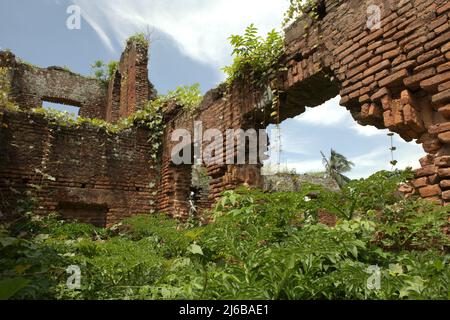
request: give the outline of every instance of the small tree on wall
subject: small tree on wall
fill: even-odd
[[[328,159],[322,151],[321,154],[323,158],[323,162],[326,170],[326,176],[335,180],[341,190],[348,182],[352,180],[343,174],[351,171],[352,167],[354,167],[354,163],[350,161],[344,156],[331,149],[330,159],[329,157]]]
[[[97,60],[91,66],[91,72],[94,78],[98,80],[106,82],[110,80],[114,75],[118,67],[119,63],[118,61],[111,61],[107,64],[101,60]]]

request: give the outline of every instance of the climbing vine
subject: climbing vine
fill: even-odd
[[[10,101],[9,96],[10,90],[11,90],[10,86],[10,82],[8,78],[9,76],[9,69],[4,67],[0,67],[0,106],[7,109],[12,110],[17,110],[18,108],[14,103]]]
[[[146,127],[149,131],[149,143],[151,147],[151,156],[153,160],[157,160],[162,143],[161,142],[164,128],[163,117],[163,107],[172,101],[180,104],[189,112],[194,112],[198,106],[202,99],[199,84],[191,86],[183,86],[171,91],[166,95],[159,95],[156,99],[148,101],[142,109],[137,111],[126,118],[120,120],[116,123],[111,123],[100,119],[79,117],[75,119],[73,115],[66,111],[63,112],[49,108],[38,108],[32,109],[33,113],[42,115],[51,123],[63,127],[79,127],[83,125],[91,126],[105,131],[109,134],[115,134],[135,126]]]
[[[200,85],[201,84],[197,83],[191,86],[178,86],[175,90],[169,91],[164,97],[164,101],[168,101],[172,100],[182,105],[186,111],[190,113],[194,113],[197,109],[202,101],[203,97],[200,90]]]

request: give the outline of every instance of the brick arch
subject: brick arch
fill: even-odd
[[[422,168],[417,171],[417,180],[413,183],[421,196],[448,203],[450,199],[450,104],[450,4],[446,1],[419,0],[401,1],[365,0],[356,5],[351,1],[326,1],[326,15],[319,21],[298,21],[286,31],[286,50],[283,61],[288,67],[288,71],[281,77],[285,93],[283,108],[288,116],[302,113],[305,105],[312,106],[319,105],[338,93],[342,97],[340,104],[349,110],[356,121],[362,125],[371,125],[381,129],[385,128],[397,133],[406,141],[417,140],[429,155],[420,160]],[[377,5],[381,10],[380,29],[369,30],[367,26],[367,9],[369,5]]]

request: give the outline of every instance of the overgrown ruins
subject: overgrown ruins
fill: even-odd
[[[304,113],[306,107],[317,106],[338,95],[342,96],[341,105],[349,110],[358,123],[396,132],[407,141],[417,140],[429,155],[420,160],[422,167],[416,171],[413,192],[445,205],[450,203],[450,3],[446,0],[358,0],[338,1],[326,0],[317,20],[300,19],[286,30],[286,48],[281,61],[288,69],[273,77],[281,92],[280,120]],[[193,128],[194,121],[202,121],[204,128],[233,129],[264,128],[274,120],[269,117],[271,104],[266,95],[267,89],[255,87],[250,81],[237,81],[229,88],[223,85],[207,93],[197,112],[193,116],[178,105],[168,105],[164,110],[165,127],[161,151],[156,160],[152,158],[146,128],[136,126],[113,135],[93,126],[61,127],[39,114],[2,110],[0,114],[0,209],[3,219],[11,218],[16,204],[32,186],[37,186],[39,212],[59,211],[65,218],[74,218],[100,225],[110,225],[128,216],[143,213],[161,211],[177,217],[186,217],[189,211],[189,199],[192,189],[192,165],[175,165],[170,161],[171,133],[178,128]],[[148,78],[148,48],[130,40],[121,58],[119,69],[109,84],[77,75],[58,67],[43,69],[20,63],[12,53],[0,52],[0,66],[8,71],[8,82],[11,88],[9,98],[25,111],[40,106],[45,101],[80,106],[80,115],[114,122],[142,108],[156,94]],[[200,210],[210,207],[223,191],[244,184],[253,187],[262,186],[261,165],[222,165],[205,166],[210,180],[209,190],[203,190],[197,200]],[[367,7],[377,4],[381,9],[381,27],[369,30],[367,23]]]

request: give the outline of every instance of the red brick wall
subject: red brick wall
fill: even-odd
[[[148,144],[148,130],[133,128],[118,134],[108,134],[103,130],[92,126],[72,127],[65,127],[52,124],[41,116],[22,113],[0,112],[0,198],[1,210],[4,214],[11,214],[11,210],[26,190],[34,190],[31,185],[39,185],[42,189],[37,192],[39,203],[39,212],[50,212],[58,209],[67,218],[76,217],[84,221],[102,223],[101,215],[107,225],[113,224],[124,218],[135,214],[148,213],[157,209],[157,185],[159,173],[156,169],[152,169],[151,150]],[[41,172],[48,176],[42,176]]]
[[[121,118],[125,118],[137,111],[145,106],[147,102],[156,96],[156,92],[153,86],[148,79],[148,46],[135,41],[129,40],[125,49],[121,56],[118,68],[114,76],[110,81],[108,87],[108,99],[106,117],[107,121],[115,122]]]

